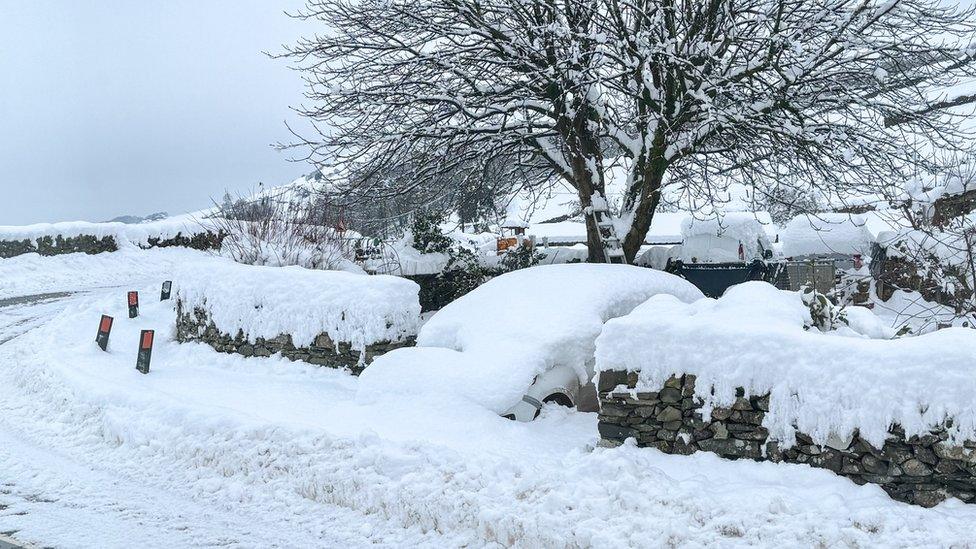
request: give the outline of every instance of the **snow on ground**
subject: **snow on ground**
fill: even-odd
[[[35,327],[0,345],[0,531],[15,530],[18,541],[61,547],[183,547],[187,546],[268,547],[399,546],[440,547],[517,545],[523,547],[658,546],[972,546],[976,509],[953,500],[928,510],[891,501],[877,486],[860,487],[829,472],[800,465],[724,461],[713,455],[673,456],[630,446],[596,450],[596,416],[551,407],[534,423],[509,422],[483,408],[447,393],[436,399],[412,399],[380,394],[368,403],[357,398],[358,379],[338,371],[285,361],[220,354],[201,344],[177,344],[172,340],[173,304],[145,301],[139,319],[126,319],[123,290],[110,288],[42,304]],[[142,327],[159,329],[150,375],[139,374],[134,367],[137,336]],[[117,317],[108,354],[94,347],[94,329],[102,312]],[[157,281],[143,281],[142,292],[158,292]],[[11,316],[35,315],[26,307]]]
[[[640,371],[638,387],[657,391],[672,374],[696,374],[696,396],[704,400],[706,408],[732,405],[736,387],[744,387],[748,394],[770,394],[770,410],[763,423],[772,437],[788,446],[794,443],[795,428],[823,444],[832,433],[845,437],[854,430],[877,447],[881,447],[892,422],[903,426],[908,435],[923,434],[952,418],[951,434],[962,440],[976,440],[976,351],[976,331],[957,327],[919,336],[896,339],[871,339],[891,335],[880,319],[865,309],[852,310],[851,326],[827,334],[803,327],[810,324],[810,313],[797,292],[785,292],[763,282],[749,282],[730,288],[721,298],[686,304],[668,296],[656,296],[626,316],[609,322],[597,342],[597,369]]]
[[[0,299],[41,293],[51,291],[64,291],[71,292],[95,289],[142,281],[160,281],[170,278],[178,266],[211,259],[209,253],[178,247],[145,249],[127,248],[115,252],[92,255],[77,253],[46,257],[33,253],[0,260]],[[158,293],[158,287],[152,293]]]
[[[319,334],[328,333],[333,341],[351,343],[353,349],[363,350],[366,345],[381,341],[397,341],[416,334],[420,319],[419,287],[414,281],[387,275],[368,276],[339,271],[312,270],[299,267],[271,267],[239,264],[229,260],[215,259],[204,263],[192,263],[179,269],[174,277],[177,296],[190,308],[205,310],[221,332],[236,335],[240,329],[251,342],[258,338],[272,339],[282,334],[290,334],[295,345],[301,347],[309,346]]]

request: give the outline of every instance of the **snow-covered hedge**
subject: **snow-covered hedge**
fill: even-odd
[[[233,335],[242,331],[250,342],[257,338],[272,339],[287,333],[296,347],[308,347],[320,334],[327,334],[333,342],[346,342],[359,351],[376,342],[398,341],[415,334],[419,325],[420,309],[417,284],[406,279],[383,275],[370,276],[337,271],[310,270],[299,267],[268,267],[244,265],[228,261],[212,261],[205,265],[189,266],[180,271],[175,278],[176,296],[185,310],[201,309],[221,332]]]
[[[771,438],[788,447],[794,444],[797,430],[810,436],[821,445],[833,434],[843,437],[858,429],[861,437],[880,449],[892,425],[901,425],[907,436],[923,435],[950,422],[950,443],[976,439],[976,330],[953,328],[916,337],[889,340],[892,332],[867,310],[856,308],[847,310],[849,327],[826,333],[810,328],[811,318],[798,293],[782,292],[763,282],[750,282],[731,288],[720,300],[707,299],[688,304],[667,295],[654,296],[627,316],[609,321],[596,343],[597,369],[638,372],[637,390],[658,391],[671,376],[689,374],[697,377],[695,397],[702,400],[705,417],[713,407],[730,407],[736,400],[735,388],[742,387],[748,395],[770,395],[769,410],[763,422]]]

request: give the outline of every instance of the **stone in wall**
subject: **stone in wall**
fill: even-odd
[[[179,231],[175,236],[165,239],[157,237],[151,237],[147,239],[147,248],[183,247],[200,250],[215,250],[220,248],[224,239],[228,235],[223,231],[214,232],[210,231],[189,234],[188,236]]]
[[[922,436],[906,437],[904,430],[894,425],[881,449],[874,447],[855,432],[850,440],[831,440],[825,445],[815,444],[810,436],[797,432],[797,444],[788,449],[780,449],[776,441],[769,440],[769,432],[762,424],[765,413],[769,411],[769,395],[746,395],[742,388],[737,389],[737,400],[729,408],[714,408],[707,419],[701,415],[701,402],[694,398],[695,376],[670,377],[658,391],[635,391],[637,377],[635,373],[604,371],[600,375],[598,388],[601,406],[598,427],[604,445],[618,445],[628,438],[634,438],[639,446],[656,448],[667,453],[687,455],[699,451],[711,452],[730,459],[799,463],[830,470],[859,484],[877,483],[894,499],[931,508],[951,495],[967,503],[976,503],[976,442],[967,442],[960,446],[950,446],[944,428]],[[631,390],[617,390],[620,385]]]
[[[399,341],[379,342],[367,345],[363,356],[347,342],[335,342],[326,334],[320,334],[308,347],[296,347],[290,335],[284,333],[272,339],[260,338],[250,341],[240,329],[234,336],[221,332],[203,309],[197,308],[190,310],[178,298],[177,303],[177,340],[181,342],[198,341],[208,344],[219,352],[234,353],[247,357],[268,357],[277,353],[293,361],[297,360],[317,365],[340,369],[346,369],[358,376],[374,358],[394,349],[414,345],[416,339],[412,337]]]

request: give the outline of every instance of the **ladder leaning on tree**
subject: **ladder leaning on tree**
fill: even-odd
[[[625,264],[627,263],[621,242],[617,235],[616,229],[611,216],[608,205],[604,197],[598,193],[593,193],[590,206],[586,208],[586,213],[592,216],[597,227],[605,262]]]

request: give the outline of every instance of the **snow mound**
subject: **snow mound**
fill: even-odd
[[[508,273],[493,279],[439,311],[420,329],[417,348],[405,349],[379,357],[362,373],[360,393],[365,397],[383,392],[459,394],[501,414],[519,400],[537,375],[556,365],[574,367],[583,383],[589,377],[587,365],[593,361],[595,340],[608,319],[626,314],[653,295],[667,293],[680,300],[693,301],[703,297],[700,291],[687,281],[670,274],[628,265],[564,264],[539,266]]]
[[[844,436],[859,428],[861,437],[881,448],[889,426],[897,422],[909,435],[924,434],[951,417],[953,424],[950,433],[954,441],[976,438],[976,374],[976,330],[954,328],[905,339],[871,339],[868,335],[887,335],[876,318],[872,321],[859,311],[849,329],[823,334],[816,330],[803,330],[810,316],[798,293],[780,291],[765,282],[750,282],[733,287],[719,300],[706,299],[688,305],[668,295],[655,296],[627,316],[609,321],[596,343],[597,370],[639,371],[638,390],[656,390],[673,374],[696,374],[696,397],[704,400],[706,415],[713,406],[729,406],[735,401],[735,387],[744,387],[748,394],[770,393],[770,411],[763,420],[772,437],[787,446],[794,444],[796,429],[813,437],[820,444],[832,434]]]
[[[174,280],[177,295],[187,308],[203,308],[223,333],[236,334],[239,329],[252,341],[256,338],[273,338],[283,334],[290,334],[296,346],[309,346],[317,335],[327,333],[334,341],[349,342],[355,350],[363,350],[366,345],[382,341],[397,341],[416,333],[420,320],[419,286],[414,282],[401,278],[383,275],[369,276],[346,272],[311,270],[298,267],[267,267],[238,264],[228,260],[216,260],[204,264],[190,265],[180,270]]]
[[[853,255],[858,254],[869,255],[874,238],[867,226],[864,218],[859,215],[824,213],[813,216],[802,215],[794,218],[787,223],[782,232],[783,252],[788,258],[807,255],[838,254]]]
[[[20,226],[0,226],[0,240],[7,241],[37,240],[44,237],[53,237],[61,236],[65,238],[89,235],[99,238],[110,236],[114,238],[119,248],[135,246],[147,246],[150,238],[170,239],[180,234],[187,236],[216,231],[216,227],[211,220],[187,214],[149,222],[134,224],[119,222],[97,222],[77,221],[35,224]]]

